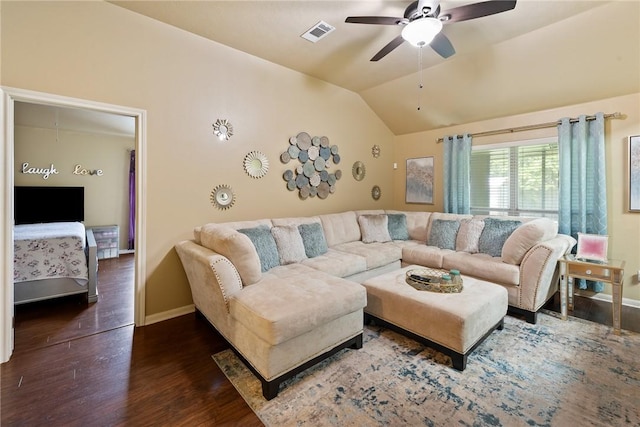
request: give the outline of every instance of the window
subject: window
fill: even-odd
[[[557,220],[558,200],[558,178],[559,160],[557,138],[481,146],[472,147],[470,171],[471,188],[471,214],[479,214],[546,217]]]

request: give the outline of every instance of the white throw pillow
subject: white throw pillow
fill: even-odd
[[[471,253],[477,253],[479,249],[478,248],[479,239],[485,224],[483,220],[479,219],[462,219],[460,223],[460,227],[457,234],[456,241],[456,251],[459,251]]]
[[[357,218],[362,236],[362,240],[364,243],[385,242],[390,242],[391,238],[388,229],[388,219],[386,214],[380,214],[376,215],[361,215]]]
[[[271,232],[275,240],[279,256],[280,265],[285,265],[299,262],[307,258],[303,241],[300,233],[296,225],[289,225],[287,226],[280,226],[272,227]]]
[[[525,223],[515,229],[511,235],[506,240],[502,249],[502,261],[509,264],[518,265],[521,263],[526,253],[534,246],[539,243],[557,236],[558,227],[556,223],[549,219],[545,218],[538,218]]]

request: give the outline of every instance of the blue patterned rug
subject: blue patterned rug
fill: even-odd
[[[318,365],[287,381],[276,399],[267,402],[262,396],[260,383],[230,350],[213,355],[214,360],[266,426],[453,426],[640,426],[640,334],[622,330],[622,336],[616,336],[610,327],[573,318],[563,321],[550,314],[539,314],[537,326],[506,316],[504,330],[494,332],[469,357],[466,370],[462,373],[452,369],[449,358],[399,334],[379,327],[366,326],[363,349],[358,350],[346,349]]]

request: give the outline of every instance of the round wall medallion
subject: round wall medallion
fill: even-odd
[[[378,185],[374,185],[371,191],[372,197],[375,200],[379,200],[381,196],[381,190],[379,186]]]
[[[221,140],[229,140],[233,133],[233,128],[231,124],[225,119],[217,119],[213,126],[213,131],[216,136]]]
[[[235,200],[235,195],[233,191],[230,186],[224,185],[217,185],[212,191],[210,197],[212,204],[216,207],[223,210],[230,208],[234,204]]]
[[[268,160],[266,156],[262,153],[258,151],[252,151],[247,154],[244,159],[244,168],[247,174],[253,178],[261,178],[267,173],[269,166]]]
[[[379,145],[373,145],[372,150],[372,155],[374,158],[378,158],[380,155],[380,149]]]
[[[360,161],[356,161],[353,165],[352,170],[353,177],[358,181],[362,181],[364,179],[366,172],[365,164]]]

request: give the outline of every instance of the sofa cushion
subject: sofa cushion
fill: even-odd
[[[497,283],[503,285],[518,286],[520,282],[520,267],[502,262],[500,258],[494,258],[487,254],[481,253],[472,254],[464,252],[450,252],[443,257],[443,261],[442,268],[449,270],[452,269],[457,269],[464,275],[468,275],[491,282]]]
[[[439,248],[434,246],[427,246],[423,244],[419,244],[415,245],[407,245],[402,247],[402,265],[415,264],[433,268],[442,268],[444,256],[448,254],[454,253],[452,250]]]
[[[478,253],[478,247],[479,239],[485,224],[483,220],[479,219],[462,219],[460,222],[460,227],[456,239],[456,251],[459,251],[471,253]]]
[[[368,270],[386,265],[400,260],[402,256],[402,250],[400,246],[387,242],[374,242],[370,243],[358,242],[350,242],[334,246],[332,249],[339,251],[357,255],[366,259],[366,268]]]
[[[428,223],[426,227],[426,231],[427,241],[429,236],[431,235],[431,229],[436,219],[437,220],[441,220],[460,221],[463,219],[469,219],[473,218],[473,215],[467,214],[457,214],[449,213],[433,212],[430,217],[430,221]]]
[[[541,242],[551,239],[557,235],[558,227],[555,222],[547,218],[538,218],[521,225],[513,231],[511,235],[506,240],[502,249],[502,261],[510,264],[519,265],[522,261],[525,255],[532,247]]]
[[[238,232],[247,235],[253,244],[260,260],[261,268],[261,272],[265,272],[274,267],[279,265],[279,257],[275,241],[269,227],[265,225],[262,225],[257,227],[244,229],[239,229]]]
[[[347,277],[367,270],[367,261],[363,256],[347,253],[330,248],[327,252],[319,256],[302,260],[302,264],[338,277]],[[356,242],[362,245],[362,242]]]
[[[324,234],[322,225],[319,223],[309,223],[305,224],[300,224],[298,228],[304,245],[305,253],[308,258],[313,258],[325,254],[328,249]]]
[[[434,246],[444,249],[456,250],[456,237],[460,226],[460,222],[456,220],[451,220],[435,219],[432,224],[429,236],[428,243],[429,246]]]
[[[321,215],[320,217],[328,246],[332,247],[338,244],[361,240],[361,234],[355,211],[348,211],[342,213]]]
[[[509,220],[503,220],[492,218],[484,218],[485,225],[479,239],[478,248],[479,252],[487,254],[496,257],[500,257],[502,254],[502,249],[505,242],[515,229],[523,223],[521,221]]]
[[[388,222],[388,228],[389,234],[392,240],[409,240],[409,235],[407,225],[407,219],[405,214],[387,214]]]
[[[234,229],[220,224],[207,224],[200,228],[201,245],[226,257],[235,267],[239,274],[242,281],[243,285],[248,286],[260,281],[262,277],[260,260],[256,249],[249,237],[244,234],[240,233]]]
[[[279,265],[285,265],[295,263],[307,258],[303,241],[297,226],[295,225],[291,225],[287,226],[275,226],[270,229],[275,241],[279,258]]]
[[[260,285],[246,288],[234,295],[230,300],[230,315],[245,326],[263,340],[272,345],[276,345],[315,329],[319,326],[348,314],[362,309],[366,304],[366,290],[360,284],[317,271],[280,278],[263,280]]]
[[[377,215],[362,215],[358,217],[358,221],[362,237],[362,242],[367,243],[382,242],[388,242],[392,240],[388,230],[388,220],[387,215],[383,214]]]
[[[275,226],[282,226],[293,225],[298,226],[302,224],[320,223],[320,218],[317,216],[313,216],[311,217],[295,217],[275,218],[271,219],[272,225]]]

